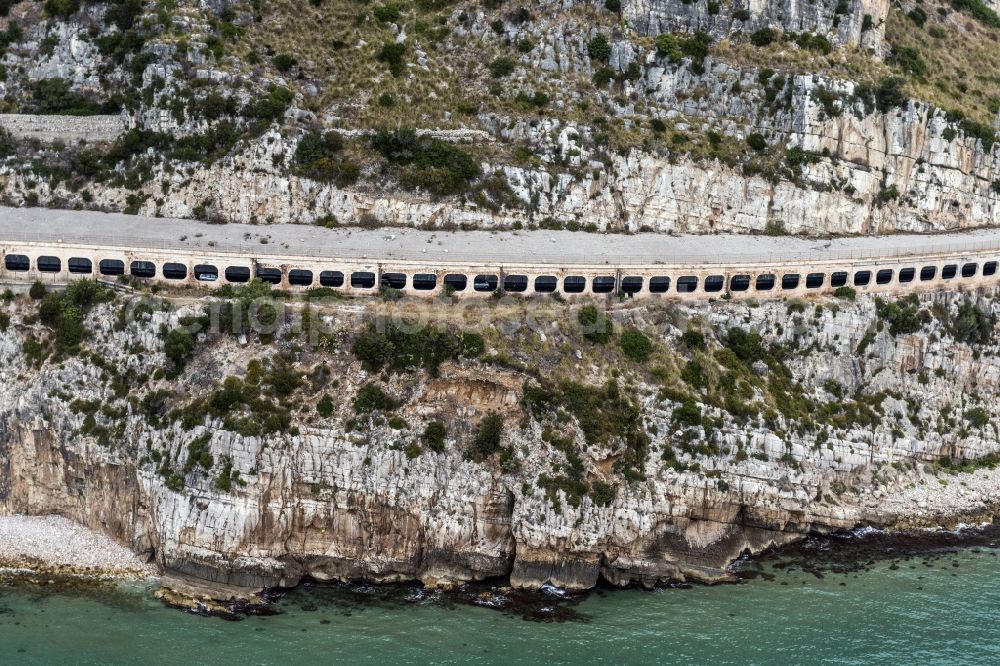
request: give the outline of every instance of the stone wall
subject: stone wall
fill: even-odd
[[[66,142],[75,142],[83,140],[90,142],[113,141],[125,131],[125,123],[123,117],[118,115],[76,116],[13,114],[0,114],[0,126],[8,130],[16,139],[34,139],[47,143],[59,140]]]

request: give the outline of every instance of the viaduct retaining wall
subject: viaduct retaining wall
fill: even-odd
[[[8,130],[15,139],[35,139],[47,143],[59,140],[67,142],[77,142],[81,140],[92,142],[116,140],[125,130],[125,123],[121,115],[78,116],[11,114],[0,114],[0,126]]]
[[[487,296],[496,291],[527,296],[557,293],[567,297],[624,293],[634,298],[653,297],[678,299],[735,298],[787,298],[832,293],[844,286],[863,292],[903,294],[913,291],[952,290],[1000,285],[1000,248],[877,258],[757,261],[750,263],[671,263],[638,265],[607,263],[551,265],[526,262],[450,262],[384,258],[294,256],[158,248],[126,249],[81,243],[0,241],[0,279],[60,283],[83,278],[117,279],[122,277],[164,285],[214,288],[258,277],[283,289],[296,292],[325,285],[347,295],[372,295],[382,286],[395,288],[407,294],[430,297],[446,292],[461,297]]]

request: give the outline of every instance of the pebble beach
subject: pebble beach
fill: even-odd
[[[0,517],[0,568],[21,569],[52,573],[76,574],[118,578],[145,578],[157,575],[155,567],[146,563],[136,554],[107,537],[60,516],[35,516],[14,515]]]

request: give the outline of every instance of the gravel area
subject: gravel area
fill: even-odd
[[[107,537],[60,516],[14,516],[0,516],[0,566],[10,568],[21,568],[45,571],[110,576],[144,577],[155,575],[156,571],[154,567],[143,562],[136,554]]]

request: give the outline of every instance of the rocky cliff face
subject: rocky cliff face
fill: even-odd
[[[942,499],[962,484],[941,470],[975,464],[1000,452],[997,426],[1000,361],[993,339],[994,293],[936,295],[914,303],[850,302],[617,306],[612,314],[622,331],[639,328],[653,340],[651,355],[640,364],[624,354],[618,342],[592,343],[575,328],[573,307],[544,304],[527,319],[521,303],[499,304],[485,315],[486,356],[445,362],[438,373],[364,369],[351,351],[357,307],[329,304],[318,309],[333,332],[310,344],[284,325],[273,339],[240,342],[221,333],[198,337],[193,357],[175,380],[165,376],[180,344],[172,333],[183,315],[200,312],[201,304],[131,308],[139,320],[129,323],[124,300],[94,308],[86,320],[92,331],[82,353],[39,362],[38,343],[57,354],[57,341],[36,321],[32,303],[15,303],[0,341],[0,510],[66,515],[151,555],[170,577],[209,585],[222,597],[237,588],[293,585],[305,575],[318,579],[422,580],[431,585],[506,575],[517,586],[591,587],[601,578],[616,584],[727,579],[726,565],[738,555],[821,531],[862,525],[927,524],[991,515],[997,479],[984,479],[978,497],[952,506]],[[504,423],[494,448],[486,448],[483,422],[495,411]],[[441,422],[446,435],[432,445],[426,425]],[[283,412],[289,420],[274,432],[261,425]],[[372,385],[392,399],[371,410]]]

